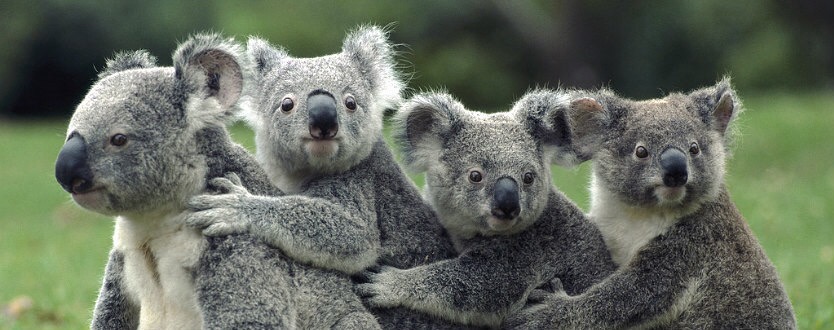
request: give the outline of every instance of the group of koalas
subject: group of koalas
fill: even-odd
[[[291,329],[630,328],[796,328],[792,306],[774,268],[730,198],[723,180],[732,122],[743,108],[727,78],[708,88],[646,101],[628,100],[608,90],[538,89],[527,92],[506,112],[487,114],[470,110],[448,93],[428,92],[401,99],[405,83],[397,69],[396,52],[383,28],[364,25],[348,33],[338,54],[300,59],[260,38],[251,37],[245,47],[219,34],[197,34],[182,42],[173,54],[173,67],[160,67],[146,51],[122,52],[110,60],[70,120],[66,141],[56,160],[56,179],[79,206],[116,217],[112,248],[91,324],[96,329],[287,328]],[[587,214],[556,188],[550,174],[551,164],[570,166],[592,160],[591,207]],[[408,167],[426,175],[422,194],[404,173],[382,136],[385,110],[396,109],[393,125]],[[233,142],[225,126],[240,114],[256,132],[256,156]]]

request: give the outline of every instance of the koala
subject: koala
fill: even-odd
[[[345,39],[340,53],[312,58],[297,58],[257,37],[250,38],[246,49],[253,68],[253,87],[249,95],[251,107],[244,112],[256,135],[257,156],[273,183],[290,195],[278,197],[244,193],[198,196],[191,204],[195,212],[187,221],[193,226],[204,229],[205,235],[216,236],[245,232],[260,238],[293,259],[306,264],[347,274],[356,274],[377,263],[406,268],[453,257],[456,252],[431,206],[423,201],[415,186],[403,172],[382,138],[384,109],[398,105],[403,84],[395,68],[393,48],[382,28],[367,25],[350,32]],[[403,309],[372,310],[384,327],[446,327],[452,324]]]
[[[297,263],[253,236],[245,234],[206,239],[200,231],[186,225],[189,199],[207,191],[227,192],[242,189],[263,195],[280,195],[254,157],[231,140],[225,126],[235,110],[247,76],[245,60],[238,45],[217,35],[196,35],[180,45],[173,55],[174,67],[157,67],[154,58],[144,51],[121,53],[107,63],[107,67],[76,110],[69,124],[67,140],[56,161],[56,179],[78,204],[95,212],[116,216],[114,242],[93,316],[92,329],[128,328],[296,328],[367,325],[369,329],[379,325],[358,299],[341,298],[354,296],[347,276]],[[310,281],[318,281],[315,287],[340,299],[315,300],[316,304],[305,304],[316,291],[307,289]]]
[[[532,290],[556,277],[570,294],[581,293],[616,269],[599,231],[575,204],[551,185],[550,163],[558,160],[557,153],[566,153],[563,126],[547,124],[546,118],[562,117],[567,108],[581,105],[571,104],[565,93],[536,90],[524,96],[507,112],[485,114],[468,110],[450,95],[443,93],[417,94],[399,110],[395,120],[399,139],[403,142],[406,161],[412,169],[426,172],[425,198],[438,210],[440,222],[450,235],[459,254],[456,258],[407,269],[385,267],[365,273],[367,283],[358,286],[358,291],[375,307],[403,306],[461,323],[496,328],[512,312],[521,308]]]
[[[619,269],[614,274],[578,296],[569,297],[563,292],[541,295],[508,322],[508,326],[526,329],[549,328],[554,324],[568,328],[684,328],[689,329],[724,328],[785,329],[796,327],[792,306],[775,269],[732,201],[724,183],[725,163],[731,140],[730,124],[743,109],[729,78],[725,78],[713,86],[695,90],[687,94],[673,93],[661,99],[634,101],[619,97],[607,90],[581,93],[575,97],[591,105],[569,113],[567,120],[572,147],[580,152],[577,160],[593,159],[590,218],[600,229]]]
[[[157,67],[155,58],[144,51],[120,53],[110,60],[71,118],[65,143],[56,160],[56,179],[78,205],[95,212],[116,216],[113,243],[91,325],[94,329],[139,328],[143,329],[225,327],[248,323],[287,327],[293,320],[293,314],[284,312],[288,309],[290,279],[281,277],[283,265],[271,249],[254,238],[241,235],[222,241],[207,240],[195,229],[185,226],[186,202],[192,197],[206,190],[211,178],[234,172],[244,186],[263,194],[278,193],[252,155],[230,140],[224,124],[232,115],[243,88],[245,72],[241,64],[241,46],[216,34],[201,34],[184,41],[173,54],[174,67]],[[201,267],[215,259],[263,265],[263,269],[249,273],[254,282],[269,283],[267,290],[247,295],[245,286],[237,284],[240,300],[227,299],[228,309],[202,308],[201,290],[221,283],[244,282],[233,273],[204,276]],[[246,313],[223,312],[235,308],[245,308],[250,302],[260,310]],[[247,251],[236,256],[217,252]],[[250,254],[265,257],[262,261],[251,259]]]

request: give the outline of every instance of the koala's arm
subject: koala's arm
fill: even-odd
[[[369,202],[355,196],[335,196],[327,198],[299,195],[277,197],[256,197],[251,200],[251,218],[250,233],[263,239],[269,244],[280,249],[291,258],[322,268],[332,269],[351,274],[359,272],[375,264],[378,255],[379,235],[376,225],[376,217]]]
[[[504,246],[486,251],[469,251],[456,258],[404,270],[388,267],[384,267],[376,271],[370,271],[363,274],[365,283],[357,284],[357,291],[371,305],[377,307],[394,307],[401,306],[455,322],[479,326],[498,327],[509,313],[520,308],[524,303],[528,294],[541,282],[541,274],[530,263],[531,259],[521,256],[516,259],[506,254],[519,250],[508,250],[518,246]],[[498,250],[506,250],[501,254]]]
[[[261,196],[249,194],[236,176],[213,179],[210,184],[231,193],[218,195],[204,195],[193,198],[188,205],[196,211],[185,220],[191,225],[204,228],[203,233],[209,236],[218,236],[246,232],[265,241],[269,245],[282,250],[289,258],[321,268],[337,270],[349,274],[357,273],[375,264],[379,252],[380,238],[374,210],[373,186],[367,178],[344,177],[323,178],[309,183],[300,195],[276,196]]]
[[[253,194],[260,195],[279,196],[284,195],[283,191],[273,185],[269,180],[268,176],[257,162],[255,158],[246,149],[239,145],[231,143],[222,155],[224,157],[214,157],[215,159],[220,158],[222,165],[222,173],[236,173],[240,178],[243,185]]]
[[[580,295],[570,296],[562,292],[547,295],[541,302],[530,304],[509,318],[504,327],[522,329],[549,329],[556,325],[566,328],[597,329],[626,328],[638,325],[646,325],[664,314],[671,313],[674,306],[687,303],[689,298],[696,298],[699,284],[696,277],[692,275],[686,250],[645,249],[629,263]]]
[[[433,208],[423,198],[416,187],[399,166],[384,141],[380,140],[375,147],[367,170],[374,171],[374,180],[378,183],[374,190],[376,194],[376,212],[382,243],[379,263],[399,268],[410,268],[456,257],[458,254],[449,237],[441,225]]]
[[[93,317],[91,325],[91,329],[135,329],[138,327],[139,315],[139,308],[128,297],[124,287],[124,255],[120,252],[114,250],[110,252],[109,260],[106,267],[102,286],[94,308]]]

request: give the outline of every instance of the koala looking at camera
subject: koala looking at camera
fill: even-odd
[[[403,85],[395,69],[393,48],[382,28],[360,27],[346,36],[340,53],[312,58],[296,58],[258,38],[249,39],[247,52],[254,68],[253,87],[250,95],[252,106],[245,115],[256,134],[257,156],[273,183],[291,195],[279,197],[261,196],[240,191],[232,194],[199,196],[190,203],[196,211],[189,220],[190,225],[205,229],[205,235],[216,236],[240,232],[251,233],[300,262],[349,274],[355,274],[377,263],[406,268],[452,257],[454,249],[430,206],[422,200],[415,186],[402,171],[382,138],[383,112],[400,102]],[[438,320],[405,310],[375,310],[381,324],[393,326],[444,326]],[[323,238],[343,237],[338,243]]]
[[[598,230],[575,204],[551,185],[550,164],[557,159],[557,154],[566,152],[563,125],[550,125],[548,119],[562,118],[567,108],[585,106],[581,103],[571,104],[565,92],[533,91],[521,98],[509,112],[485,114],[468,110],[450,95],[441,93],[418,94],[398,111],[396,124],[408,163],[414,169],[426,172],[425,196],[440,214],[440,221],[450,234],[460,255],[456,258],[408,269],[386,267],[365,273],[367,283],[358,285],[358,290],[371,305],[384,307],[403,306],[458,322],[497,328],[506,316],[522,307],[529,292],[557,276],[570,294],[581,293],[616,269]]]
[[[575,148],[583,150],[583,158],[593,158],[590,217],[602,232],[619,270],[581,295],[570,297],[561,292],[540,295],[507,323],[525,329],[551,328],[553,324],[568,328],[621,328],[625,327],[706,329],[723,328],[783,329],[796,328],[792,306],[775,269],[731,199],[724,183],[725,160],[731,135],[727,129],[741,110],[741,102],[726,78],[713,86],[685,94],[673,93],[661,99],[635,101],[621,98],[608,91],[587,92],[582,99],[595,105],[569,113],[570,135]]]
[[[186,202],[195,195],[205,191],[212,178],[236,172],[243,185],[260,194],[279,194],[257,162],[245,149],[231,141],[225,125],[235,110],[245,80],[240,47],[230,39],[211,34],[193,36],[181,44],[173,54],[174,67],[157,67],[155,58],[144,51],[120,53],[111,61],[75,111],[69,124],[66,141],[56,161],[56,179],[78,205],[95,212],[116,216],[113,244],[91,325],[95,329],[118,329],[123,328],[166,329],[232,328],[246,324],[289,328],[294,323],[289,282],[282,257],[254,238],[240,235],[222,240],[205,238],[195,229],[185,226]],[[234,265],[258,265],[243,275]],[[227,271],[213,272],[217,260],[223,260]],[[219,288],[225,291],[224,300],[210,299]],[[250,292],[248,285],[260,285],[259,292]]]

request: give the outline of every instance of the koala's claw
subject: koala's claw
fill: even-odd
[[[377,284],[369,283],[364,284],[360,284],[356,286],[356,291],[359,296],[371,306],[380,307],[394,307],[399,305],[395,298]]]
[[[381,270],[381,266],[375,265],[370,267],[363,271],[353,275],[352,278],[355,283],[360,284],[368,283],[372,282],[372,278],[378,274]]]
[[[241,180],[237,174],[233,173],[227,173],[225,177],[217,177],[210,180],[209,179],[208,186],[222,193],[227,194],[249,194],[248,190],[243,186]]]
[[[398,306],[402,303],[398,296],[397,286],[402,284],[395,277],[397,269],[392,267],[382,266],[372,267],[358,275],[361,284],[355,286],[356,293],[371,306],[380,307],[393,307]]]

